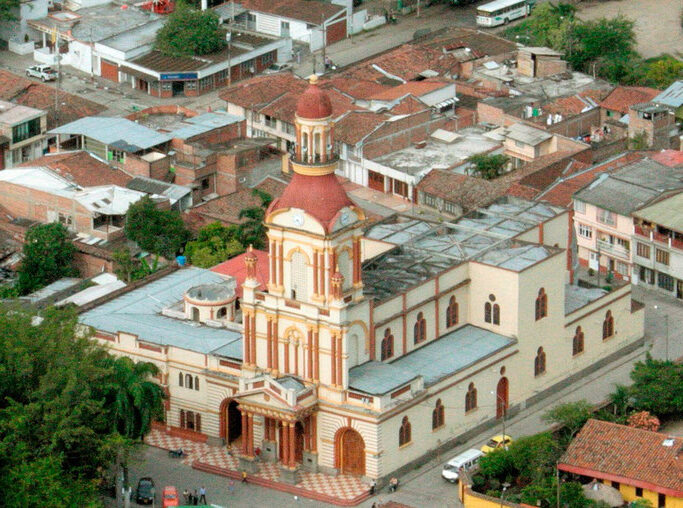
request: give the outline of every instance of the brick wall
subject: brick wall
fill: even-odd
[[[368,159],[373,159],[389,153],[409,147],[413,143],[424,140],[435,130],[444,126],[450,119],[443,116],[432,118],[430,111],[425,111],[397,121],[386,123],[366,139],[363,148],[363,156]]]
[[[198,115],[196,111],[177,105],[167,104],[169,105],[162,105],[152,106],[128,115],[124,118],[134,121],[150,115],[163,114],[177,115],[181,114],[188,118],[191,118]]]
[[[77,250],[74,254],[74,265],[78,270],[81,276],[85,278],[93,277],[104,272],[113,273],[114,268],[111,260],[104,259],[88,253]],[[77,248],[80,244],[76,244]]]

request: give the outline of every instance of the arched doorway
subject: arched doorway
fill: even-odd
[[[365,449],[364,440],[358,432],[350,428],[345,428],[337,431],[335,442],[336,461],[336,465],[341,473],[364,476],[365,474]]]
[[[297,422],[295,426],[295,462],[299,463],[303,463],[304,439],[304,428],[302,422]]]
[[[200,319],[200,313],[198,308],[196,307],[192,307],[192,320],[198,322]]]
[[[225,399],[222,403],[220,409],[220,435],[228,445],[239,439],[242,433],[242,423],[241,414],[239,410],[237,401],[230,399]]]
[[[507,377],[501,377],[498,383],[496,393],[497,397],[496,406],[496,418],[499,419],[503,417],[507,413],[509,397],[509,385]]]

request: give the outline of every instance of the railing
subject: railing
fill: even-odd
[[[683,240],[671,237],[658,232],[654,230],[646,229],[640,226],[635,226],[635,231],[636,235],[649,239],[650,241],[668,246],[670,248],[674,248],[679,250],[683,250]]]
[[[598,239],[597,243],[599,248],[601,251],[619,255],[626,258],[630,258],[630,250],[627,249],[617,244],[612,244],[606,241]]]

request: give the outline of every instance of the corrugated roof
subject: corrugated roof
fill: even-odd
[[[683,232],[683,192],[682,192],[651,205],[636,211],[632,214],[647,221],[679,232]]]
[[[169,183],[145,177],[135,177],[128,182],[126,186],[131,189],[149,194],[154,194],[167,196],[172,204],[181,199],[185,196],[192,193],[192,189],[189,187]]]
[[[182,126],[169,133],[169,136],[180,139],[187,139],[215,129],[243,121],[244,117],[223,112],[209,112],[193,117],[185,119]]]
[[[50,131],[51,134],[70,134],[83,135],[109,145],[120,142],[136,147],[136,151],[147,149],[169,141],[171,137],[124,118],[91,116],[83,118],[56,128]]]
[[[161,310],[182,300],[185,291],[197,285],[224,282],[223,277],[208,270],[192,267],[173,272],[166,276],[120,296],[81,315],[80,321],[99,330],[111,333],[124,332],[133,334],[146,342],[172,346],[202,353],[213,353],[242,360],[242,333],[222,328],[216,328],[200,325],[192,321],[176,319],[161,315]]]
[[[529,145],[535,146],[547,140],[552,138],[552,134],[546,131],[525,125],[526,124],[517,123],[506,128],[506,137],[513,140],[522,142]]]
[[[677,108],[683,105],[683,80],[673,82],[669,87],[654,98],[653,101],[662,104]]]

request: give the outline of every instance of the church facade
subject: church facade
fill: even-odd
[[[292,179],[282,196],[271,203],[265,218],[268,240],[268,282],[261,285],[257,279],[258,259],[253,251],[244,255],[246,271],[239,308],[235,306],[235,283],[206,270],[185,268],[82,314],[81,322],[94,328],[96,338],[115,353],[155,362],[162,372],[159,381],[168,390],[167,421],[169,429],[238,446],[242,468],[253,471],[261,460],[279,462],[282,480],[295,483],[301,469],[382,479],[471,433],[488,427],[620,356],[643,345],[643,309],[632,301],[629,284],[609,290],[572,286],[567,252],[571,223],[568,210],[510,197],[451,223],[398,214],[368,227],[363,210],[350,200],[334,174],[337,163],[330,101],[314,79],[297,104],[295,152],[291,155]]]

